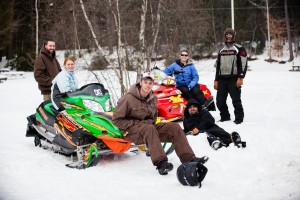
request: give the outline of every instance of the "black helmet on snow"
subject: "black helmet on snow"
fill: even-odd
[[[204,165],[198,162],[187,162],[189,163],[184,163],[179,166],[177,170],[177,178],[179,182],[183,185],[195,186],[199,185],[199,187],[201,187],[201,183],[205,177],[208,170],[207,169]]]

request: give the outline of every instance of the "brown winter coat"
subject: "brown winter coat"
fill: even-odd
[[[140,84],[138,83],[131,87],[128,93],[126,94],[119,100],[114,112],[112,122],[122,130],[124,135],[124,139],[136,144],[146,144],[150,152],[151,159],[154,165],[158,165],[158,163],[168,159],[160,142],[170,142],[174,143],[175,152],[182,162],[188,162],[195,158],[193,151],[189,145],[186,137],[180,126],[176,123],[171,122],[169,123],[161,123],[155,124],[157,116],[157,99],[152,91],[146,99],[142,98],[139,92]]]
[[[61,70],[61,68],[59,62],[57,61],[55,51],[52,55],[48,53],[47,49],[43,46],[41,49],[40,54],[36,59],[34,66],[34,75],[35,79],[38,83],[38,86],[41,91],[41,94],[46,95],[51,93],[51,91],[52,81]]]

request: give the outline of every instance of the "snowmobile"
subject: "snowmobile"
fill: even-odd
[[[157,96],[158,102],[158,116],[167,121],[171,121],[182,120],[184,113],[184,109],[187,102],[188,101],[181,96],[181,91],[175,87],[176,82],[174,77],[167,76],[164,72],[158,69],[154,69],[150,72],[154,77],[154,81],[155,83],[153,87],[154,94]],[[208,110],[212,111],[216,110],[212,95],[210,91],[205,84],[199,84],[204,96],[207,100],[205,106]]]
[[[124,140],[120,129],[113,125],[111,120],[113,108],[111,103],[109,94],[102,84],[97,83],[93,83],[84,86],[74,92],[66,93],[61,103],[65,106],[65,112],[58,112],[53,106],[50,100],[41,103],[36,110],[36,113],[27,117],[28,123],[27,128],[26,137],[34,137],[34,142],[35,146],[43,147],[65,155],[69,155],[73,157],[73,162],[65,166],[81,169],[97,165],[102,155],[106,155],[114,153],[122,153],[127,151],[134,146],[128,141]]]

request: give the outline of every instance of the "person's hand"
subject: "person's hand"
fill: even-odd
[[[218,90],[218,81],[214,81],[214,89],[217,90]]]
[[[199,129],[195,128],[192,130],[192,134],[194,135],[198,135],[199,133]]]
[[[238,78],[236,82],[236,87],[240,88],[243,84],[243,79],[242,78]]]
[[[183,72],[182,70],[175,70],[174,73],[176,75],[180,73],[184,73]]]

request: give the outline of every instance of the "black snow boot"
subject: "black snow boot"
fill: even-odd
[[[232,142],[235,143],[233,144],[239,148],[241,147],[244,148],[246,147],[246,142],[241,141],[241,139],[240,135],[236,132],[232,132],[231,135]]]
[[[173,169],[173,164],[168,162],[164,160],[165,161],[161,161],[157,166],[157,169],[160,175],[167,175],[169,171],[172,171]]]
[[[189,162],[195,162],[199,163],[204,164],[208,161],[209,158],[206,156],[204,156],[200,158],[196,157],[192,160]]]

